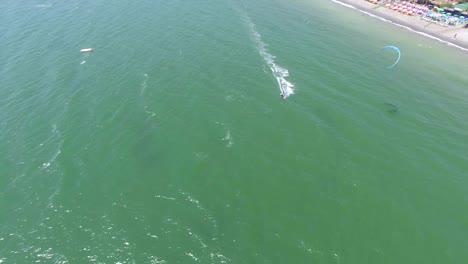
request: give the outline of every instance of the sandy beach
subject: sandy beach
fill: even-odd
[[[388,20],[396,24],[407,28],[407,29],[426,34],[434,38],[434,37],[446,42],[450,45],[455,45],[468,51],[468,28],[464,28],[461,26],[452,26],[444,27],[424,20],[419,16],[410,16],[396,12],[387,8],[373,4],[363,0],[336,0],[336,2],[340,2],[344,4],[350,5],[358,9]]]

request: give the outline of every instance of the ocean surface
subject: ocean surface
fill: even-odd
[[[145,0],[137,1],[69,0],[3,0],[0,9],[0,263],[120,263],[328,263],[333,264],[468,263],[468,99],[467,52],[400,28],[327,0]],[[398,55],[392,50],[381,50],[386,44],[400,47],[402,60],[389,70]],[[81,48],[94,48],[93,53],[80,53]]]

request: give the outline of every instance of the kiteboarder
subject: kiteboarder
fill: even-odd
[[[391,49],[397,52],[398,53],[398,57],[396,61],[395,60],[394,64],[393,64],[386,68],[389,69],[390,69],[396,65],[397,65],[400,60],[401,56],[401,53],[398,47],[392,46],[386,46],[382,48],[385,49]]]

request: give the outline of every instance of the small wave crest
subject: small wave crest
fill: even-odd
[[[294,94],[294,85],[286,79],[289,77],[289,70],[275,63],[275,59],[276,57],[268,52],[266,45],[263,41],[261,36],[256,29],[256,26],[246,14],[243,15],[246,21],[252,34],[254,40],[257,45],[257,50],[264,60],[269,67],[273,75],[277,81],[282,97],[286,98],[293,94]]]

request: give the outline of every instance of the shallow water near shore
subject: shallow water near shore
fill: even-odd
[[[11,26],[1,28],[0,126],[0,263],[389,263],[468,263],[468,210],[468,78],[466,74],[467,53],[328,1],[230,1],[226,0],[113,2],[88,1],[10,1],[0,6],[0,24]],[[388,71],[396,55],[380,49],[388,44],[398,46],[403,54],[398,65]],[[281,83],[293,92],[286,100],[280,98]],[[82,54],[80,48],[94,48],[94,53]]]

